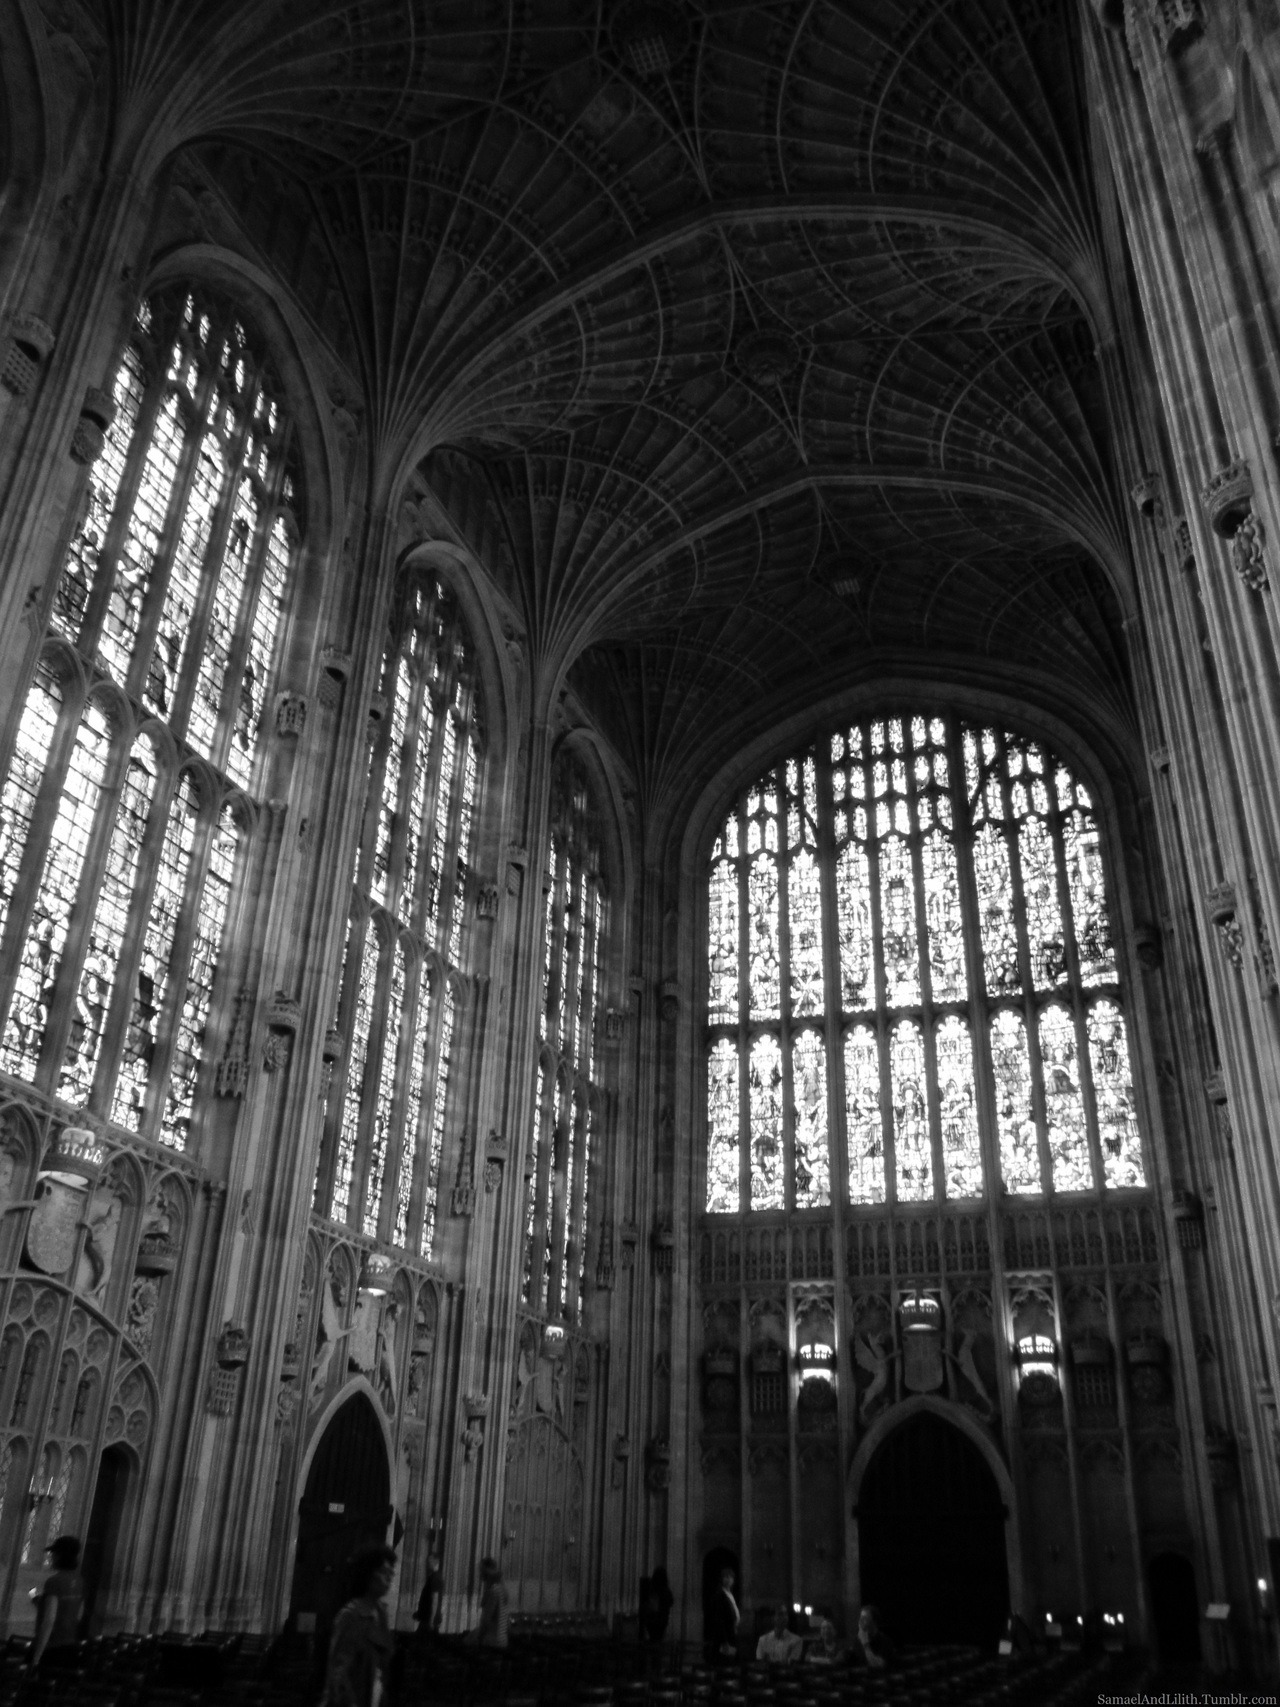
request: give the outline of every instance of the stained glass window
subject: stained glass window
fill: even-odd
[[[207,1060],[240,843],[253,818],[243,796],[257,774],[264,695],[271,685],[296,531],[293,432],[264,346],[233,307],[211,292],[172,288],[140,306],[113,384],[116,411],[100,459],[91,466],[50,610],[50,635],[14,731],[0,803],[0,1066],[62,1102],[177,1148],[189,1140],[202,1066]],[[187,764],[196,753],[205,764],[198,789]]]
[[[316,1186],[319,1211],[420,1254],[432,1255],[441,1165],[446,1146],[456,1012],[452,976],[463,971],[471,890],[470,848],[482,772],[481,711],[474,656],[455,594],[430,570],[410,570],[397,589],[383,663],[382,696],[385,711],[373,733],[362,842],[355,863],[352,941],[358,938],[368,917],[399,947],[385,976],[376,957],[346,953],[337,1028],[351,1040],[342,1070],[344,1091],[327,1113],[326,1157]],[[417,1001],[410,1004],[411,962],[419,966]],[[371,1037],[377,1044],[377,1063],[365,1060]]]
[[[782,761],[741,794],[714,835],[707,871],[707,1211],[819,1208],[839,1175],[853,1205],[980,1198],[995,1179],[1011,1194],[1139,1186],[1145,1184],[1127,1040],[1108,916],[1099,833],[1090,796],[1067,767],[1041,743],[944,715],[869,719],[836,732]]]
[[[591,1162],[592,1138],[604,1093],[594,1079],[601,970],[608,940],[609,899],[603,876],[600,829],[591,785],[584,766],[570,753],[563,753],[554,767],[550,803],[550,838],[545,879],[542,1038],[531,1144],[532,1169],[525,1215],[525,1300],[556,1316],[579,1320],[583,1307],[584,1263],[590,1229],[587,1214],[592,1195]],[[724,950],[736,956],[736,944]]]

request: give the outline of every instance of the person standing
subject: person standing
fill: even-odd
[[[380,1707],[394,1645],[384,1602],[396,1565],[396,1553],[384,1544],[359,1549],[350,1563],[352,1595],[335,1618],[321,1707]]]
[[[639,1637],[644,1642],[660,1643],[664,1639],[674,1599],[665,1566],[657,1566],[651,1576],[642,1580],[639,1614]]]
[[[719,1583],[706,1606],[705,1633],[708,1652],[713,1660],[722,1660],[736,1657],[740,1613],[733,1591],[735,1572],[727,1565],[721,1572]]]
[[[79,1641],[84,1588],[79,1571],[81,1544],[77,1538],[65,1535],[55,1540],[46,1551],[55,1569],[45,1581],[37,1597],[38,1614],[35,1640],[29,1663],[33,1669],[43,1665],[46,1670],[65,1665],[74,1655]]]
[[[508,1645],[508,1596],[497,1561],[489,1555],[481,1560],[481,1579],[482,1589],[480,1622],[474,1634],[474,1640],[481,1647],[505,1651]]]
[[[442,1621],[444,1582],[439,1552],[433,1548],[428,1557],[426,1577],[415,1614],[419,1637],[425,1637],[439,1633]]]

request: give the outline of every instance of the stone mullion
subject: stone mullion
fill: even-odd
[[[470,733],[468,725],[454,717],[455,747],[453,776],[449,779],[448,819],[443,843],[441,883],[438,898],[438,914],[440,922],[439,945],[441,954],[447,957],[455,907],[465,906],[465,892],[459,889],[457,856],[463,785]],[[450,705],[443,713],[441,723],[443,742],[443,718],[455,716]]]
[[[433,835],[438,802],[445,717],[449,714],[447,704],[442,707],[437,701],[428,674],[422,700],[420,705],[416,741],[422,739],[422,722],[430,705],[432,712],[430,743],[423,793],[424,805],[422,820],[418,826],[419,840],[418,870],[415,876],[418,893],[411,901],[410,912],[412,927],[422,940],[432,947],[436,947],[439,939],[440,901],[443,883],[437,893],[435,917],[429,921],[426,916],[426,900],[433,848]]]
[[[122,548],[152,444],[156,423],[168,386],[166,362],[162,350],[149,349],[157,366],[147,379],[114,508],[107,530],[75,643],[82,656],[91,660],[96,657],[97,645],[119,567]],[[75,529],[72,524],[56,576],[60,584],[66,565],[66,557]]]
[[[137,978],[162,855],[165,831],[176,799],[176,774],[168,774],[168,766],[157,766],[157,783],[138,853],[135,880],[120,953],[117,961],[109,1008],[103,1027],[88,1107],[108,1120],[133,1006]]]
[[[788,1271],[790,1271],[791,1214],[796,1208],[795,1185],[795,1095],[793,1079],[793,1050],[796,1034],[791,1015],[791,983],[790,874],[794,855],[788,844],[789,797],[786,761],[781,761],[775,773],[776,798],[778,803],[777,833],[778,849],[776,860],[778,907],[779,1004],[777,1031],[782,1071],[782,1165],[783,1207],[787,1214]],[[801,799],[800,812],[803,817],[803,803]]]
[[[905,762],[910,833],[908,844],[914,889],[913,902],[921,999],[920,1024],[925,1065],[927,1114],[933,1167],[932,1201],[940,1207],[945,1197],[945,1162],[942,1140],[939,1077],[936,1053],[936,1031],[939,1019],[933,1000],[931,963],[929,959],[923,866],[923,837],[919,818],[920,798],[913,766],[914,751],[910,743],[910,722],[904,718]]]
[[[69,662],[66,668],[54,671],[62,697],[39,788],[32,807],[30,824],[0,940],[0,1024],[7,1018],[32,911],[43,875],[64,785],[74,752],[81,719],[88,700],[88,686]]]
[[[411,930],[416,909],[414,896],[410,896],[406,907],[402,890],[409,837],[413,829],[412,808],[416,762],[428,690],[424,671],[420,666],[411,676],[410,700],[404,736],[399,795],[396,807],[397,825],[393,839],[388,869],[388,892],[396,922]],[[401,643],[401,650],[409,644],[407,634]],[[421,860],[415,878],[421,875]],[[419,856],[423,851],[420,837]]]
[[[739,893],[738,919],[739,939],[739,992],[736,1030],[739,1086],[738,1104],[739,1126],[739,1213],[746,1213],[750,1207],[750,1091],[749,1068],[750,1046],[750,903],[748,879],[750,863],[746,853],[746,822],[742,799],[737,799],[731,809],[737,823],[739,852],[734,867]],[[743,1255],[745,1259],[745,1239],[742,1239]],[[704,1056],[704,1075],[707,1068]]]
[[[80,871],[75,898],[68,919],[63,948],[52,974],[54,993],[48,1011],[34,1082],[47,1085],[49,1095],[58,1096],[57,1082],[65,1056],[71,1021],[114,828],[127,775],[131,743],[128,730],[122,727],[116,715],[109,715],[110,750]],[[116,992],[114,979],[111,1000]]]
[[[353,1233],[362,1234],[373,1137],[380,1092],[379,1082],[382,1054],[385,1045],[391,982],[396,950],[396,936],[393,923],[388,919],[387,940],[382,940],[377,911],[371,916],[369,927],[379,936],[379,966],[371,1003],[371,1018],[361,1090],[359,1120],[355,1145],[347,1224]]]
[[[553,1117],[553,1131],[547,1212],[546,1298],[544,1308],[548,1319],[562,1315],[564,1242],[567,1212],[567,1174],[572,1134],[573,1080],[563,1055],[557,1074],[557,1094]]]
[[[420,987],[421,966],[415,967],[415,957],[406,956],[404,997],[399,1018],[399,1036],[384,1038],[384,1050],[389,1047],[393,1050],[392,1088],[380,1200],[377,1206],[377,1238],[384,1243],[392,1243],[395,1231],[398,1175],[404,1136],[408,1082],[414,1043],[413,1021],[416,1015],[415,982]],[[405,945],[397,934],[392,943],[392,958],[402,953]]]
[[[229,649],[224,688],[213,744],[213,762],[225,771],[230,744],[234,738],[240,691],[248,664],[254,618],[262,595],[263,569],[276,513],[265,495],[260,494],[262,505],[255,538],[245,561],[244,591],[235,619],[235,628]],[[217,585],[225,563],[227,537],[224,533],[220,551],[216,559],[211,553],[207,560],[214,572],[208,576],[207,626]],[[256,716],[260,722],[266,723],[271,702],[269,691],[274,678],[265,677],[259,684],[260,698]],[[298,551],[293,547],[286,579],[291,582]],[[237,469],[237,480],[245,474],[243,468]],[[228,510],[228,519],[234,511],[234,499]],[[273,663],[279,664],[279,644]],[[191,680],[194,688],[196,675],[194,671]]]
[[[583,1209],[586,1198],[586,1171],[589,1164],[587,1135],[590,1118],[590,1111],[585,1092],[581,1099],[575,1096],[572,1107],[573,1115],[570,1131],[570,1140],[574,1154],[574,1186],[571,1199],[566,1204],[565,1270],[562,1281],[563,1314],[570,1321],[575,1320],[580,1299],[580,1270],[585,1249],[586,1231],[583,1221]]]
[[[200,806],[180,912],[174,934],[169,964],[176,972],[162,1010],[157,1015],[155,1025],[156,1049],[149,1072],[139,1131],[147,1136],[155,1136],[162,1116],[181,1010],[185,1004],[200,903],[208,873],[211,850],[222,808],[221,797],[204,798],[208,786],[202,777],[199,784]],[[233,872],[233,892],[236,878],[264,826],[256,825],[241,835]],[[177,808],[176,791],[169,810]],[[229,915],[223,930],[231,924]]]
[[[173,484],[143,596],[137,628],[126,669],[124,688],[136,702],[143,704],[155,644],[198,465],[203,436],[209,428],[216,383],[212,374],[201,377],[194,403],[176,383],[169,387],[179,398],[178,416],[182,426],[182,442]],[[213,545],[224,536],[230,517],[230,483],[224,471],[207,545],[201,561],[201,588],[188,633],[198,635],[206,591],[206,568]],[[177,736],[184,731],[189,700],[188,683],[175,673],[174,703],[165,720]],[[201,650],[199,642],[187,645],[186,656],[178,662],[193,681]]]
[[[1023,985],[1021,1005],[1025,1023],[1032,1094],[1033,1117],[1036,1123],[1041,1167],[1041,1189],[1047,1200],[1053,1193],[1053,1169],[1048,1137],[1048,1111],[1045,1097],[1043,1063],[1039,1027],[1040,1007],[1031,963],[1025,892],[1022,879],[1018,826],[1012,807],[1007,745],[1002,736],[998,743],[998,772],[1003,818],[1001,832],[1005,837],[1008,854],[1020,977]]]
[[[414,1031],[423,1002],[429,1003],[428,1027],[424,1047],[423,1085],[417,1131],[414,1135],[410,1160],[411,1180],[406,1227],[407,1247],[416,1254],[423,1254],[423,1243],[426,1227],[426,1196],[429,1185],[435,1096],[440,1066],[440,1050],[445,984],[442,976],[438,988],[434,987],[431,962],[422,954],[419,960],[417,993],[414,1011]],[[436,1209],[433,1238],[438,1232],[441,1215],[441,1194],[443,1178],[443,1156],[437,1158]]]
[[[1118,986],[1119,932],[1112,933],[1117,962],[1116,985],[1093,989],[1092,999],[1084,985],[1066,867],[1064,826],[1066,816],[1059,807],[1052,810],[1045,821],[1052,842],[1058,911],[1062,926],[1073,1022],[1076,1034],[1080,1089],[1095,1192],[1103,1189],[1106,1177],[1101,1148],[1101,1135],[1087,1029],[1087,1017],[1091,1004],[1104,997],[1110,997],[1123,1015],[1124,1011]],[[1057,789],[1056,778],[1051,775],[1045,779],[1051,802],[1056,801]],[[1104,907],[1116,891],[1109,885],[1105,885]],[[1131,1028],[1126,1019],[1125,1031],[1128,1042]],[[1109,908],[1108,927],[1113,909]]]
[[[863,774],[863,798],[867,814],[867,862],[872,933],[872,973],[874,989],[874,1020],[879,1061],[882,1140],[884,1157],[884,1204],[889,1227],[890,1259],[893,1277],[897,1278],[897,1245],[893,1225],[898,1205],[896,1166],[896,1140],[893,1121],[892,1077],[890,1067],[890,1053],[880,876],[880,849],[882,838],[877,829],[877,798],[872,790],[873,768],[868,731],[864,725],[864,747],[867,757],[860,762]]]

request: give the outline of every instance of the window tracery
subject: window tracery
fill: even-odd
[[[540,1028],[541,1045],[533,1117],[525,1213],[524,1302],[551,1315],[580,1320],[584,1301],[591,1163],[601,1092],[595,1078],[595,1032],[601,967],[609,930],[609,902],[602,871],[602,854],[588,779],[582,766],[566,753],[555,766],[552,784]]]
[[[712,844],[707,875],[707,1211],[812,1209],[827,1204],[839,1176],[852,1205],[979,1198],[996,1173],[1008,1193],[1073,1192],[1146,1184],[1094,805],[1082,782],[1039,742],[944,715],[867,719],[813,743],[744,789]]]
[[[18,720],[0,802],[0,1069],[129,1129],[178,1148],[187,1143],[240,845],[253,817],[244,793],[252,787],[297,532],[291,430],[278,381],[261,344],[235,309],[207,290],[182,286],[141,303],[114,381],[116,413],[89,481],[54,592],[48,637]]]
[[[362,839],[355,859],[354,902],[340,997],[339,1027],[349,1039],[345,1063],[332,1088],[316,1192],[317,1211],[421,1255],[433,1252],[455,1033],[457,986],[467,945],[466,910],[470,889],[470,845],[483,759],[476,667],[463,620],[453,593],[430,571],[415,570],[400,584],[384,659],[383,688],[388,708],[373,743]]]

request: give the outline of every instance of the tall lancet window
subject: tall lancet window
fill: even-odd
[[[473,904],[470,861],[482,767],[481,721],[473,654],[455,597],[429,570],[416,570],[401,582],[384,659],[381,715],[374,733],[362,836],[356,859],[352,910],[337,1020],[346,1050],[330,1090],[316,1199],[318,1212],[418,1254],[431,1255],[435,1237],[442,1151],[448,1125],[449,1070],[456,1053],[458,1003],[467,947],[468,906]]]
[[[262,343],[239,312],[211,292],[183,286],[141,304],[114,383],[115,415],[90,475],[56,587],[48,636],[15,727],[7,732],[0,812],[0,1070],[69,1106],[179,1149],[187,1143],[203,1073],[238,870],[253,828],[265,710],[271,700],[298,528],[291,431],[281,386]]]
[[[713,1212],[804,1210],[825,1206],[837,1190],[854,1205],[977,1199],[997,1180],[1011,1194],[1140,1187],[1145,1181],[1123,1005],[1110,926],[1097,821],[1090,794],[1062,761],[1040,743],[945,715],[875,718],[841,729],[775,766],[740,795],[714,838],[707,880],[706,1210]]]
[[[593,1146],[599,1124],[602,1094],[596,1080],[596,1042],[602,962],[609,929],[609,904],[601,867],[601,850],[590,786],[584,769],[567,753],[558,760],[553,776],[545,902],[540,1044],[525,1215],[524,1302],[552,1317],[580,1320],[584,1300]]]

